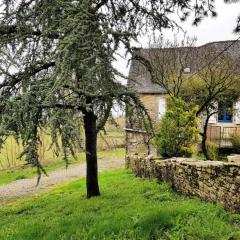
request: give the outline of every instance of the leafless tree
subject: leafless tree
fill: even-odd
[[[206,148],[207,134],[209,119],[215,114],[219,113],[218,104],[223,105],[232,102],[236,101],[240,94],[239,88],[240,80],[239,64],[235,57],[232,57],[230,53],[226,51],[219,56],[219,51],[216,47],[210,46],[208,47],[202,47],[198,48],[195,52],[195,58],[193,68],[194,71],[192,76],[186,81],[184,86],[182,87],[180,96],[184,98],[187,101],[194,105],[198,105],[199,109],[196,116],[204,117],[205,120],[203,124],[203,128],[201,133],[202,139],[202,150],[206,158],[209,159],[209,156]]]
[[[193,50],[195,45],[196,39],[186,38],[180,44],[176,39],[174,42],[166,41],[160,38],[152,44],[149,44],[149,49],[144,49],[136,53],[135,56],[147,69],[150,75],[152,82],[162,87],[169,95],[177,97],[179,96],[182,87],[188,78],[189,67],[194,57],[194,52]]]

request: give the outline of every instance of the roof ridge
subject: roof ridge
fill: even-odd
[[[203,47],[211,44],[224,43],[239,42],[240,44],[240,40],[235,40],[237,39],[233,40],[223,40],[210,42],[197,46],[198,47]]]
[[[171,47],[162,48],[156,47],[143,47],[145,48],[141,47],[135,49],[138,50],[142,51],[146,50],[151,50],[166,49],[172,49],[177,48],[175,49],[186,48],[198,48],[205,47],[212,44],[217,44],[226,43],[239,42],[240,44],[240,40],[236,40],[237,39],[233,40],[223,40],[210,42],[203,44],[202,44],[198,46],[187,46]]]

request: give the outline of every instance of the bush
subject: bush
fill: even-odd
[[[234,152],[240,154],[240,136],[239,135],[235,135],[231,137],[231,144],[232,142]]]
[[[218,160],[219,158],[219,146],[217,144],[210,142],[209,141],[206,145],[207,152],[208,156],[209,159],[207,160]]]
[[[164,157],[175,157],[183,156],[190,157],[197,152],[195,147],[198,142],[199,138],[198,118],[196,117],[197,107],[189,110],[187,103],[181,99],[177,98],[170,98],[168,102],[168,109],[159,124],[155,140],[157,147],[159,153]]]
[[[198,148],[195,144],[194,146],[186,147],[182,147],[181,154],[181,155],[185,157],[189,157],[189,158],[195,155],[197,155],[198,151]]]

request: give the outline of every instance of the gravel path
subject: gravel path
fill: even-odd
[[[86,176],[86,163],[70,165],[68,169],[62,169],[49,173],[49,176],[42,176],[40,183],[36,188],[36,178],[18,180],[12,183],[6,185],[0,186],[0,197],[16,197],[23,196],[29,194],[48,190],[50,188],[54,187],[55,185],[63,183]],[[99,160],[99,172],[106,170],[122,168],[124,167],[124,159],[115,158],[110,160]]]

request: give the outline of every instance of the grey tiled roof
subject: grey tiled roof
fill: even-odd
[[[137,60],[133,59],[131,63],[129,74],[128,86],[133,89],[140,93],[153,93],[157,94],[162,93],[160,94],[166,93],[166,90],[158,85],[152,82],[150,74],[147,70],[145,66]],[[232,57],[236,58],[236,60],[240,62],[240,41],[237,41],[231,40],[229,41],[223,41],[207,43],[207,44],[197,47],[191,47],[194,53],[194,51],[199,49],[200,50],[205,48],[208,49],[214,48],[215,51],[220,52],[227,48],[228,47],[232,44],[233,44],[226,52]],[[155,48],[145,49],[142,48],[137,50],[141,55],[145,57],[149,56],[149,52],[152,51],[159,51],[159,55],[162,50],[162,49]],[[194,67],[194,63],[190,63],[193,65]]]
[[[131,64],[129,75],[128,86],[133,89],[140,93],[166,93],[166,90],[161,87],[158,85],[152,82],[150,74],[143,65],[143,64],[138,61],[134,59]]]

